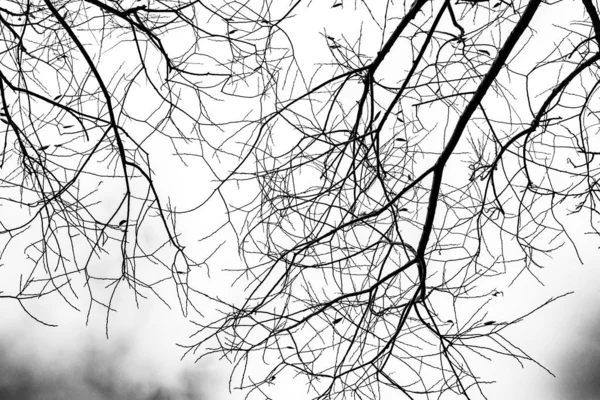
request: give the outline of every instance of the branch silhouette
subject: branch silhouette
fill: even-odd
[[[184,353],[201,358],[216,353],[234,363],[231,385],[259,398],[268,398],[274,389],[301,380],[308,398],[484,398],[488,379],[477,363],[505,356],[520,362],[539,363],[506,338],[505,330],[564,295],[560,293],[533,310],[516,310],[510,320],[492,313],[516,279],[538,278],[550,255],[569,251],[582,263],[583,234],[598,237],[598,156],[600,24],[596,0],[584,0],[565,6],[566,2],[516,1],[416,1],[309,2],[157,0],[111,2],[100,0],[40,0],[0,4],[0,152],[0,299],[15,302],[37,321],[53,326],[34,306],[57,299],[90,319],[98,308],[108,324],[123,297],[138,304],[150,295],[179,306],[198,331],[182,345]],[[226,267],[237,250],[240,263]]]

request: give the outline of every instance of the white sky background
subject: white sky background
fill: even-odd
[[[29,318],[14,301],[0,299],[0,399],[76,399],[91,400],[122,399],[202,399],[219,400],[243,398],[243,393],[228,393],[228,363],[209,358],[195,365],[191,356],[180,362],[182,352],[174,343],[183,343],[195,328],[178,313],[177,303],[171,311],[155,300],[142,301],[139,311],[128,298],[117,302],[119,311],[111,316],[109,340],[105,338],[102,314],[93,315],[89,326],[85,326],[85,313],[68,312],[63,305],[44,303],[36,314],[48,322],[58,324],[58,329],[42,326]],[[598,243],[580,236],[583,266],[567,251],[557,252],[538,277],[547,285],[543,287],[526,275],[510,288],[503,288],[504,296],[498,300],[492,312],[498,316],[515,317],[539,305],[551,297],[572,291],[576,292],[541,310],[510,330],[508,336],[514,339],[516,344],[556,374],[556,379],[531,364],[522,370],[517,362],[506,358],[495,358],[489,363],[480,364],[483,377],[499,382],[486,390],[491,400],[509,399],[588,400],[600,398],[600,384],[595,384],[596,375],[600,379],[600,313],[595,305],[600,304],[600,292],[596,289],[600,278]],[[322,6],[322,12],[304,16],[299,12],[297,28],[290,24],[289,30],[302,29],[302,40],[293,41],[299,61],[328,52],[319,27],[326,25],[332,28],[328,32],[342,31],[354,21],[345,19],[336,27],[334,12],[328,4]],[[238,263],[232,239],[224,233],[223,240],[229,240],[228,247],[211,261],[212,271]],[[291,391],[281,382],[271,394],[275,400],[307,398],[301,392]],[[544,24],[539,18],[568,18],[568,7],[555,10],[544,6],[540,9],[536,24]],[[172,179],[169,183],[175,192],[186,193],[190,190],[185,181]],[[227,279],[215,272],[218,283],[226,287]],[[3,259],[2,264],[10,264],[10,259]]]

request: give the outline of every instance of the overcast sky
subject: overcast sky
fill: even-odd
[[[183,343],[196,330],[175,305],[171,310],[155,299],[143,300],[139,309],[128,298],[116,303],[117,312],[111,316],[107,338],[102,314],[94,314],[87,325],[85,312],[79,313],[52,302],[36,304],[35,315],[58,327],[45,326],[31,319],[14,300],[0,299],[0,400],[139,400],[236,400],[244,398],[245,392],[229,391],[229,373],[232,366],[225,360],[207,358],[195,364],[193,356],[181,360],[183,352],[175,343]],[[517,400],[543,399],[548,400],[591,400],[600,398],[600,308],[600,292],[597,288],[600,278],[600,253],[595,242],[586,243],[586,237],[576,238],[581,244],[583,266],[567,249],[559,251],[538,274],[545,287],[526,275],[510,287],[503,288],[503,294],[491,312],[500,317],[513,318],[534,308],[551,298],[569,292],[573,293],[548,306],[509,329],[507,335],[518,346],[554,373],[556,377],[530,363],[523,368],[511,358],[494,358],[488,363],[479,363],[484,378],[498,381],[485,392],[490,400],[512,399]],[[321,39],[321,30],[309,29],[304,42],[297,47],[299,58],[317,57],[318,52],[312,44]],[[288,391],[284,382],[274,389],[275,400],[306,399],[306,394],[300,391]],[[216,269],[238,262],[234,249],[211,260]],[[290,29],[306,28],[306,24],[324,24],[329,17],[325,14],[317,14],[319,18],[293,20],[299,25]],[[222,236],[232,245],[233,237]],[[229,285],[223,281],[216,284]]]

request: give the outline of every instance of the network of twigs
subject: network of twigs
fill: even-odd
[[[501,296],[498,283],[536,272],[549,253],[568,243],[578,257],[578,241],[564,227],[568,217],[583,216],[589,233],[598,235],[598,162],[600,19],[593,0],[576,1],[581,21],[561,21],[559,34],[546,53],[535,25],[537,12],[562,6],[540,2],[416,0],[411,4],[398,2],[277,3],[273,1],[168,1],[39,0],[0,3],[0,115],[2,131],[0,169],[0,245],[4,261],[24,249],[24,263],[2,265],[1,272],[13,277],[0,296],[19,302],[27,312],[28,301],[56,295],[75,308],[101,306],[109,316],[117,289],[125,284],[136,298],[160,294],[170,281],[185,313],[191,309],[199,329],[186,350],[204,355],[218,352],[236,363],[237,386],[266,397],[277,376],[301,376],[309,398],[380,398],[394,390],[409,398],[455,394],[469,398],[485,397],[482,384],[487,383],[471,366],[473,359],[509,356],[520,362],[535,361],[504,337],[504,330],[535,310],[501,323],[487,318],[490,302]],[[243,260],[234,278],[242,299],[230,300],[194,279],[196,270],[207,270],[220,245],[214,239],[232,234]],[[315,60],[303,50],[314,26],[294,24],[322,13],[360,23],[328,26],[311,46]],[[193,222],[195,214],[218,209],[222,219],[214,226]],[[199,309],[215,308],[222,316],[203,318]],[[187,178],[178,178],[179,167],[191,172]],[[177,194],[192,205],[175,202]]]

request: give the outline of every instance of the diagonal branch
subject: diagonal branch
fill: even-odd
[[[457,145],[470,119],[506,62],[516,44],[528,27],[542,0],[531,0],[502,48],[465,109],[461,115],[449,140],[439,157],[435,165],[425,222],[417,250],[418,263],[419,269],[421,298],[425,297],[425,284],[426,274],[425,253],[432,230],[444,172],[445,166]]]

